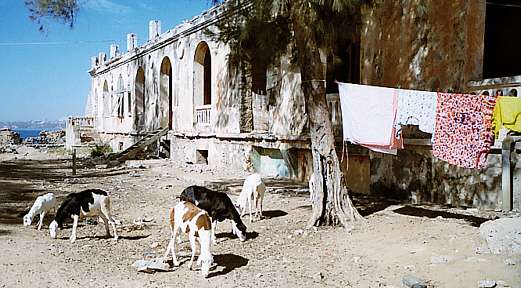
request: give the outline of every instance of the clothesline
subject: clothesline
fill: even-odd
[[[521,118],[517,121],[517,116],[521,114],[521,98],[486,95],[436,92],[342,83],[338,82],[339,88],[340,100],[342,112],[344,140],[366,147],[374,151],[396,155],[398,149],[403,149],[403,138],[401,134],[401,127],[405,125],[417,125],[421,131],[432,134],[432,147],[434,156],[455,165],[467,168],[483,168],[486,163],[486,158],[494,141],[493,124],[496,132],[504,126],[521,130]],[[512,101],[519,104],[518,108],[513,109]],[[502,105],[510,109],[498,110]],[[503,117],[498,117],[504,112],[509,114]],[[509,101],[505,106],[500,104],[505,101]],[[498,107],[495,112],[496,102]]]

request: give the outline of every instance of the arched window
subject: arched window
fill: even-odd
[[[123,118],[124,116],[124,111],[125,91],[123,79],[122,75],[119,75],[117,85],[116,95],[117,115],[118,117]]]
[[[109,117],[110,115],[110,95],[107,81],[105,79],[103,86],[103,93],[102,98],[103,104],[102,113],[104,117]]]
[[[135,95],[135,120],[136,128],[140,129],[144,128],[145,120],[146,97],[145,92],[145,76],[143,68],[139,67],[136,74],[135,83],[135,87],[134,91]]]
[[[170,59],[165,56],[161,64],[160,75],[160,101],[159,105],[160,111],[160,127],[163,128],[167,127],[172,130],[172,69]]]
[[[211,91],[212,87],[211,76],[211,57],[210,50],[206,42],[202,42],[197,46],[194,62],[194,102],[196,106],[207,105],[211,105]]]

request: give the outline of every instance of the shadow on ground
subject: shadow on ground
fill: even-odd
[[[219,233],[216,233],[216,238],[222,238],[233,239],[237,239],[238,241],[238,237],[232,233],[230,232],[223,232]],[[258,233],[254,231],[250,232],[247,231],[246,234],[246,241],[248,241],[256,238],[260,235]]]
[[[214,277],[222,275],[225,275],[233,270],[247,265],[249,261],[248,259],[238,255],[232,254],[223,254],[219,255],[214,255],[214,261],[219,267],[225,267],[222,270],[213,272],[208,275],[208,278]]]
[[[70,160],[55,159],[49,160],[26,160],[6,161],[0,162],[0,224],[21,224],[23,215],[27,213],[37,196],[50,192],[55,193],[59,203],[65,195],[67,191],[51,191],[42,187],[42,184],[47,183],[65,182],[69,180],[77,182],[85,178],[105,176],[114,176],[127,173],[127,171],[120,170],[96,172],[78,171],[78,175],[72,176],[71,164]]]
[[[303,183],[287,179],[273,178],[262,178],[266,186],[266,192],[274,194],[282,194],[285,196],[300,196],[309,195],[308,187],[307,183]],[[244,177],[239,179],[230,179],[213,181],[205,182],[204,185],[210,189],[234,195],[239,195],[241,191],[242,186],[244,182]]]
[[[491,219],[462,214],[453,213],[444,211],[434,210],[424,208],[408,206],[406,206],[393,210],[393,212],[404,215],[420,217],[436,218],[438,217],[454,219],[462,219],[469,223],[471,226],[478,227],[483,223],[487,221],[492,220]]]
[[[288,215],[288,213],[284,211],[280,210],[266,210],[268,211],[263,211],[262,216],[266,218],[267,219],[275,218],[284,216]],[[248,215],[247,217],[249,217]]]

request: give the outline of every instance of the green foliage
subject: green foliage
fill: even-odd
[[[39,31],[45,31],[44,20],[46,18],[51,18],[62,22],[68,25],[72,28],[74,24],[75,17],[79,9],[79,4],[77,0],[25,0],[25,5],[29,10],[30,14],[29,18],[34,21],[39,25]]]
[[[112,148],[107,144],[96,144],[95,147],[93,147],[90,153],[91,155],[91,157],[100,157],[112,152]]]
[[[358,42],[361,23],[360,7],[364,4],[370,4],[372,0],[310,0],[306,1],[284,0],[229,0],[224,1],[225,8],[230,12],[230,17],[227,17],[218,24],[219,31],[216,35],[217,40],[228,44],[231,49],[228,61],[230,66],[236,67],[240,61],[245,61],[250,64],[257,63],[269,64],[288,51],[289,45],[295,45],[293,37],[292,24],[296,21],[303,23],[310,28],[319,48],[334,59],[338,59],[337,55],[346,51],[339,51],[338,47],[346,48],[347,43]],[[214,0],[214,5],[223,2]],[[298,49],[291,49],[292,52],[298,53]],[[296,55],[292,55],[291,59],[296,59]]]

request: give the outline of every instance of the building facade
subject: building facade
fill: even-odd
[[[231,13],[222,6],[217,6],[162,34],[159,21],[150,21],[148,41],[139,47],[136,34],[127,34],[127,50],[123,53],[113,44],[107,57],[104,52],[91,59],[91,87],[85,112],[100,141],[110,144],[114,151],[122,151],[151,131],[167,127],[171,159],[194,163],[205,163],[215,168],[243,168],[245,162],[251,162],[256,170],[266,175],[287,177],[307,181],[312,166],[304,97],[301,90],[299,69],[290,63],[289,56],[269,65],[259,79],[248,79],[245,86],[244,74],[228,65],[229,46],[215,40],[208,31],[218,32],[216,23]],[[510,0],[453,0],[449,1],[427,0],[383,0],[362,9],[362,24],[358,42],[345,47],[345,64],[333,75],[328,57],[323,57],[327,83],[327,100],[336,135],[341,139],[341,113],[336,92],[332,84],[335,79],[371,85],[437,91],[485,92],[521,95],[521,59],[519,39],[508,33],[514,27],[521,27],[521,6]],[[500,155],[490,155],[488,168],[482,171],[456,168],[433,158],[429,145],[419,145],[421,138],[428,139],[431,135],[420,135],[413,129],[409,136],[415,140],[396,156],[380,155],[358,147],[350,147],[348,181],[355,192],[382,194],[411,201],[494,208],[501,206]],[[521,208],[521,182],[514,185],[514,207]],[[68,136],[68,147],[81,144],[81,136]],[[68,121],[78,123],[86,120],[72,119]],[[518,178],[519,171],[514,170],[514,179]],[[515,155],[512,166],[517,164]]]

